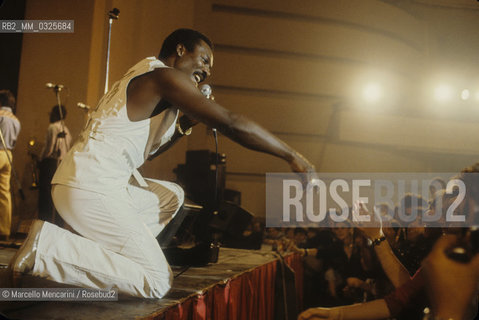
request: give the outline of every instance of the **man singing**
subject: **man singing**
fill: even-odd
[[[304,157],[260,126],[247,118],[229,111],[213,101],[206,99],[197,88],[210,74],[213,63],[212,43],[205,35],[191,29],[178,29],[165,39],[158,58],[146,58],[131,68],[100,101],[77,142],[62,161],[52,181],[54,203],[61,216],[81,237],[46,222],[35,221],[27,238],[10,265],[15,278],[27,272],[59,282],[89,288],[116,288],[122,293],[140,297],[162,298],[172,285],[172,272],[155,238],[181,207],[185,195],[180,187],[170,182],[142,178],[137,170],[145,161],[170,145],[179,137],[188,133],[193,125],[199,122],[218,129],[221,133],[247,148],[267,153],[285,160],[294,172],[312,172],[315,168]],[[179,110],[185,115],[178,119]]]

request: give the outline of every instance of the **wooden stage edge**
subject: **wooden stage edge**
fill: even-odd
[[[63,319],[85,320],[92,319],[162,319],[162,315],[171,308],[211,289],[218,285],[224,285],[229,281],[259,267],[278,260],[277,255],[270,250],[248,250],[225,248],[220,249],[218,262],[202,267],[192,267],[174,279],[172,288],[163,299],[145,299],[120,297],[118,301],[108,302],[97,302],[40,301],[0,302],[0,310],[7,319],[36,319],[40,320]],[[27,288],[62,288],[69,287],[50,281],[30,276],[25,276],[22,287]],[[6,248],[0,248],[0,265],[5,266],[16,249]],[[182,271],[184,267],[172,267],[175,276]]]

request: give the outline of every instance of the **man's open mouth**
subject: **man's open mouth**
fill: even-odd
[[[199,83],[205,80],[206,77],[204,72],[195,72],[193,75],[196,82]]]

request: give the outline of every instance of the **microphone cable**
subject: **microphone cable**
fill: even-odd
[[[219,156],[218,149],[218,141],[217,132],[216,128],[212,129],[215,142],[215,177],[214,196],[214,202],[217,210],[218,208],[219,210],[218,195],[219,178],[218,169],[219,162],[218,160]]]

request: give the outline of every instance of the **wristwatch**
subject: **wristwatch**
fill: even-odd
[[[373,240],[372,241],[372,245],[373,247],[378,245],[382,242],[386,240],[386,238],[383,234],[382,236]]]

